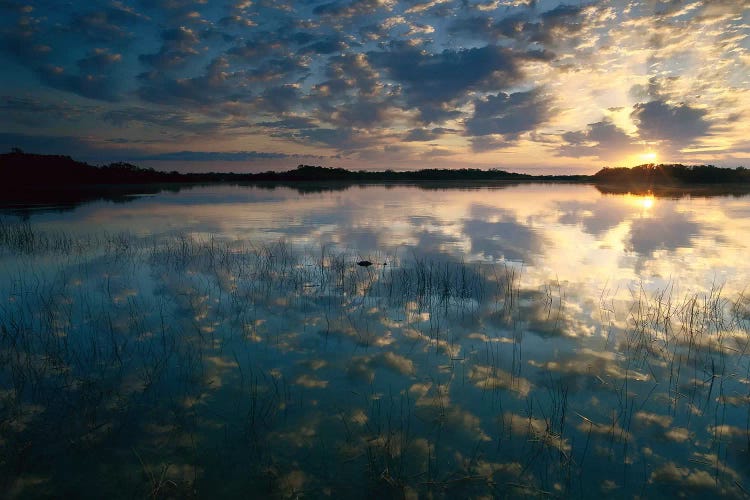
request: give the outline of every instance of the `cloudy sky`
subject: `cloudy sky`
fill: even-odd
[[[636,0],[630,1],[460,0],[233,0],[30,1],[0,0],[0,117],[0,149],[17,146],[31,152],[68,154],[95,163],[124,160],[163,169],[251,171],[292,168],[300,163],[367,169],[445,167],[500,168],[519,171],[593,171],[605,165],[626,166],[655,161],[750,166],[750,0]]]

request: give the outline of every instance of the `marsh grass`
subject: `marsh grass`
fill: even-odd
[[[749,481],[742,466],[750,448],[750,406],[748,402],[750,301],[744,293],[730,299],[718,283],[701,292],[678,293],[674,284],[655,291],[637,283],[625,299],[605,288],[599,294],[599,325],[573,311],[577,293],[555,278],[536,288],[523,287],[523,267],[515,263],[471,263],[449,259],[431,259],[397,252],[367,255],[340,247],[299,248],[284,240],[266,243],[180,236],[139,238],[127,234],[74,236],[40,232],[30,225],[0,222],[0,251],[4,256],[0,293],[0,487],[19,496],[52,495],[85,487],[99,495],[115,492],[152,497],[235,495],[248,489],[276,497],[370,494],[374,496],[588,496],[616,491],[648,496],[674,487],[688,495],[704,492],[742,496]],[[365,257],[376,264],[366,268],[355,265]]]

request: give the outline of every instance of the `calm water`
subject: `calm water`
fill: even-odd
[[[205,187],[133,198],[125,203],[94,202],[63,211],[40,209],[0,212],[0,487],[12,496],[169,497],[441,497],[746,496],[750,490],[750,336],[750,300],[744,296],[750,274],[750,197],[605,195],[588,185],[523,185],[503,187],[452,189],[372,186],[304,193],[289,188]]]

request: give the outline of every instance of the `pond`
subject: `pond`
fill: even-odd
[[[744,497],[750,488],[750,299],[745,295],[750,271],[750,196],[702,192],[655,195],[607,194],[590,185],[556,184],[489,185],[485,186],[374,185],[311,189],[207,186],[62,207],[13,207],[0,213],[0,487],[12,497],[402,497],[635,496]]]

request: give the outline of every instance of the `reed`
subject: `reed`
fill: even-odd
[[[523,266],[512,263],[477,263],[384,252],[367,255],[331,245],[303,249],[283,240],[263,243],[184,235],[142,238],[125,234],[72,237],[0,221],[0,253],[16,256],[0,273],[0,432],[0,486],[8,491],[22,480],[43,474],[51,488],[64,488],[89,457],[113,456],[114,463],[96,465],[111,482],[96,482],[97,494],[119,484],[123,491],[161,498],[192,491],[208,495],[211,485],[240,480],[222,475],[221,469],[234,462],[270,494],[360,492],[388,495],[477,496],[550,495],[564,497],[591,495],[594,481],[648,497],[674,478],[692,484],[708,473],[717,493],[740,494],[747,481],[739,460],[750,442],[750,412],[747,401],[750,301],[745,294],[729,298],[721,284],[709,284],[705,291],[681,293],[673,283],[659,290],[633,283],[627,298],[605,287],[592,295],[600,310],[576,313],[577,295],[557,279],[532,287],[524,285]],[[23,491],[31,496],[48,492],[42,484]],[[325,469],[340,465],[344,477],[336,478]],[[61,457],[70,455],[76,466],[63,467]],[[356,265],[363,258],[376,263],[367,268]]]

